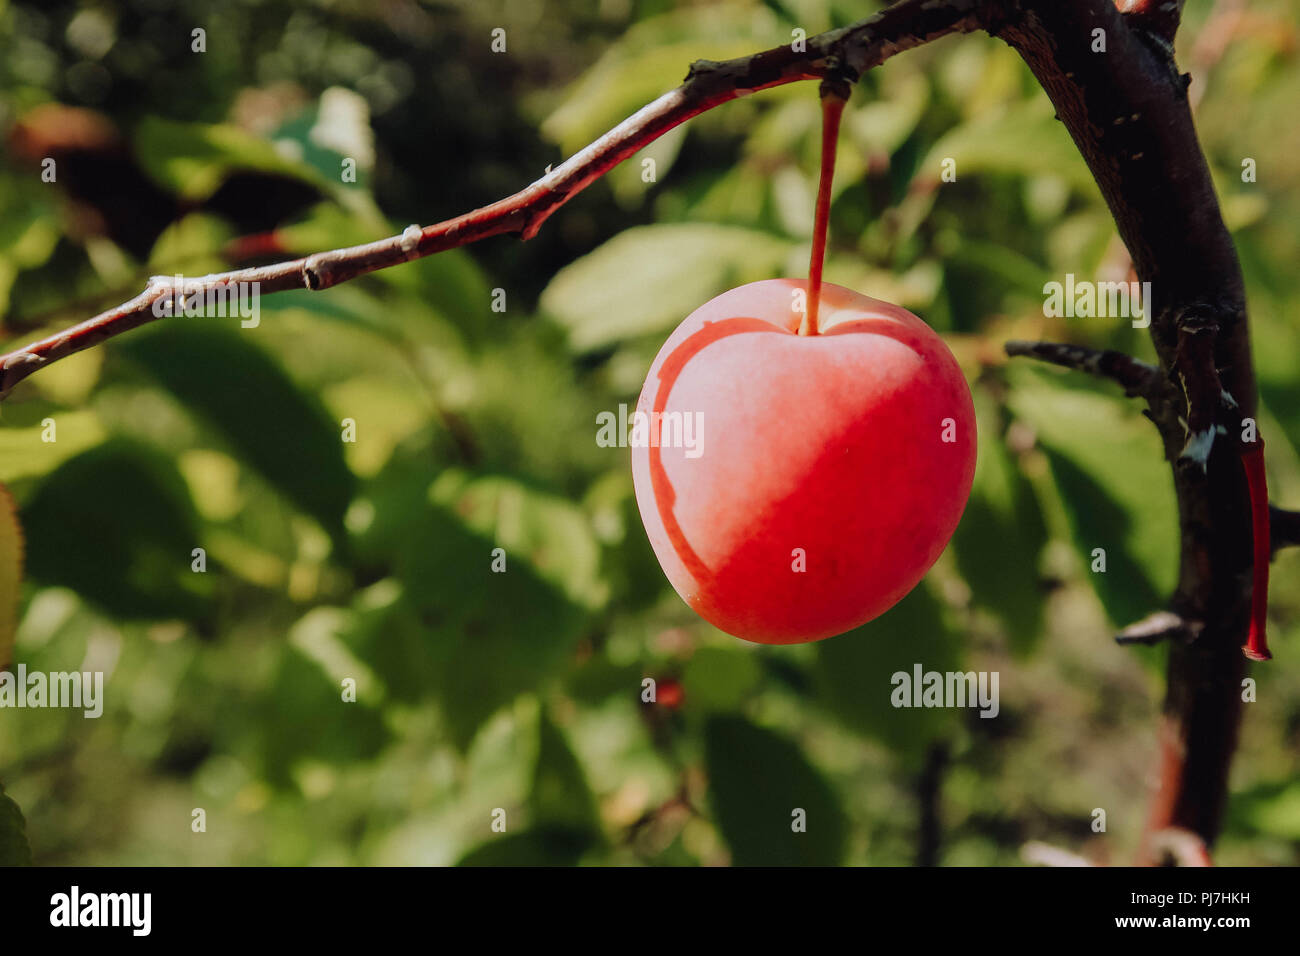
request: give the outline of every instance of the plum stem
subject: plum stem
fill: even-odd
[[[806,305],[803,320],[799,328],[799,335],[817,335],[819,306],[836,151],[842,114],[847,97],[838,85],[823,83],[821,91],[822,115],[822,132],[819,188],[816,206]]]

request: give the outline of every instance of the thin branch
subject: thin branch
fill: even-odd
[[[1157,862],[1182,867],[1213,867],[1214,865],[1206,843],[1196,834],[1183,828],[1171,827],[1152,834],[1150,838],[1150,847],[1154,858]]]
[[[931,867],[939,865],[942,835],[942,824],[941,807],[943,782],[949,759],[948,745],[944,742],[936,742],[929,747],[917,783],[917,794],[919,810],[918,844],[916,858],[916,866]]]
[[[728,61],[696,61],[681,86],[649,104],[540,179],[514,195],[451,220],[422,228],[412,225],[400,235],[364,245],[322,252],[300,259],[191,279],[155,276],[138,296],[81,324],[0,357],[0,399],[27,376],[53,362],[164,316],[179,296],[219,294],[232,287],[254,288],[259,295],[294,289],[322,290],[378,270],[496,235],[513,233],[529,240],[552,213],[596,179],[674,127],[721,104],[754,92],[793,82],[816,79],[851,82],[895,54],[954,32],[969,32],[982,27],[990,0],[904,0],[857,24],[808,38],[797,51],[792,44]]]
[[[1271,506],[1270,511],[1270,539],[1274,555],[1281,548],[1300,545],[1300,513]]]
[[[1004,348],[1009,357],[1026,356],[1114,381],[1122,386],[1128,396],[1155,399],[1160,395],[1165,381],[1160,369],[1115,350],[1103,350],[1062,343],[1034,342],[1013,340],[1005,343]]]
[[[1153,645],[1169,640],[1188,642],[1195,639],[1204,627],[1203,622],[1189,620],[1180,615],[1170,611],[1158,611],[1126,627],[1117,634],[1115,639],[1118,644],[1136,644]]]
[[[1158,40],[1171,47],[1180,23],[1184,0],[1115,0],[1116,8],[1125,15],[1125,21],[1135,28],[1143,30]]]
[[[1021,857],[1026,863],[1040,865],[1048,867],[1090,867],[1095,866],[1091,861],[1081,856],[1060,848],[1038,841],[1031,841],[1024,844],[1021,849]]]

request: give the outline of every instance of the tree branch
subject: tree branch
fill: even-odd
[[[1081,856],[1051,845],[1038,841],[1031,841],[1024,844],[1021,849],[1021,858],[1028,864],[1049,867],[1090,867],[1094,865],[1091,861]]]
[[[1144,30],[1164,43],[1171,46],[1179,26],[1184,0],[1115,0],[1116,6],[1133,27]]]
[[[1280,548],[1300,545],[1300,513],[1275,507],[1270,507],[1270,526],[1271,530],[1270,539],[1274,555]]]
[[[917,781],[917,794],[919,810],[918,842],[915,865],[923,867],[939,866],[942,835],[941,803],[944,777],[950,757],[946,742],[935,742],[927,750],[923,767]]]
[[[1102,350],[1062,343],[1012,341],[1005,342],[1004,349],[1009,357],[1026,356],[1114,381],[1122,386],[1128,396],[1155,400],[1161,393],[1165,385],[1165,377],[1159,369],[1116,350]]]
[[[1196,639],[1203,627],[1203,623],[1198,621],[1190,621],[1172,612],[1161,610],[1153,613],[1121,630],[1115,639],[1118,644],[1137,644],[1154,645],[1167,640],[1187,642]]]
[[[219,293],[232,287],[256,288],[258,295],[293,289],[323,290],[374,271],[504,233],[530,239],[552,213],[596,179],[674,127],[721,104],[754,92],[793,82],[816,79],[852,81],[895,54],[951,33],[978,30],[986,20],[983,11],[994,0],[904,0],[857,24],[808,38],[800,51],[788,45],[724,62],[702,60],[692,64],[682,85],[649,104],[540,179],[514,195],[451,220],[422,228],[413,225],[399,236],[349,248],[333,250],[290,261],[190,279],[155,276],[137,297],[74,327],[0,357],[0,400],[19,382],[42,367],[157,319],[177,297]]]
[[[1150,841],[1154,863],[1185,867],[1210,867],[1214,865],[1206,844],[1197,834],[1177,827],[1171,827],[1153,834]]]
[[[1241,711],[1240,682],[1246,666],[1241,650],[1249,626],[1252,549],[1249,494],[1238,451],[1230,442],[1215,442],[1202,468],[1178,462],[1187,442],[1188,408],[1218,416],[1222,390],[1233,396],[1242,417],[1255,417],[1256,394],[1241,270],[1192,121],[1185,78],[1174,63],[1169,24],[1153,33],[1150,19],[1129,19],[1109,0],[1015,0],[1000,29],[990,28],[1020,53],[1046,91],[1096,179],[1141,280],[1151,282],[1151,335],[1165,376],[1185,386],[1186,396],[1148,402],[1173,470],[1181,530],[1179,581],[1169,609],[1182,618],[1205,623],[1196,640],[1171,642],[1161,740],[1161,778],[1150,816],[1149,833],[1180,827],[1210,846],[1220,830]],[[1215,330],[1189,350],[1179,348],[1185,316],[1195,315]],[[1156,10],[1150,3],[1123,4],[1129,8]],[[1094,52],[1099,30],[1106,50]],[[1172,9],[1161,13],[1176,24]]]

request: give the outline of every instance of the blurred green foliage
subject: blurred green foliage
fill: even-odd
[[[913,863],[932,754],[947,754],[937,795],[944,864],[1016,864],[1026,840],[1046,840],[1103,861],[1127,862],[1145,814],[1164,651],[1115,647],[1112,630],[1158,607],[1176,576],[1177,526],[1167,464],[1137,405],[1080,376],[1004,363],[1003,339],[1050,338],[1153,354],[1124,319],[1045,319],[1041,284],[1064,276],[1120,278],[1129,264],[1086,168],[1024,65],[1003,43],[972,35],[903,54],[863,79],[844,117],[826,279],[908,306],[944,333],[974,386],[982,447],[974,495],[953,546],[921,587],[877,622],[813,647],[751,647],[709,628],[673,595],[651,555],[635,509],[627,451],[596,446],[596,413],[632,403],[661,340],[691,309],[736,283],[806,270],[820,129],[814,86],[788,86],[724,106],[665,136],[559,211],[532,242],[498,238],[320,292],[268,296],[256,329],[229,318],[172,318],[41,371],[0,406],[0,477],[14,494],[29,548],[14,657],[31,670],[105,670],[104,716],[55,709],[0,712],[0,862],[24,861],[23,814],[35,862],[104,864]],[[0,274],[0,314],[14,346],[130,297],[150,274],[195,274],[378,238],[500,199],[682,79],[688,62],[766,48],[865,16],[873,7],[848,0],[361,3],[0,3]],[[1198,96],[1197,119],[1247,275],[1274,500],[1300,504],[1300,288],[1300,132],[1289,119],[1300,88],[1295,0],[1260,0],[1228,27],[1213,4],[1190,5],[1178,47]],[[1273,571],[1277,663],[1257,670],[1259,701],[1249,704],[1221,863],[1300,863],[1300,692],[1297,557],[1283,553]],[[913,666],[1001,673],[1001,714],[892,708],[890,674]],[[0,573],[12,570],[18,539],[0,520]],[[58,182],[41,182],[40,158],[58,155]],[[1095,807],[1107,809],[1110,833],[1091,832]],[[791,832],[791,808],[805,810],[807,833]],[[491,52],[494,27],[507,29],[507,52]],[[41,114],[52,103],[95,112]]]

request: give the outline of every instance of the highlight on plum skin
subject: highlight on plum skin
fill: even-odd
[[[750,283],[717,296],[687,317],[668,339],[649,370],[636,410],[650,425],[652,442],[632,445],[632,465],[638,507],[653,549],[674,590],[702,617],[733,636],[763,644],[805,643],[841,634],[881,615],[905,596],[937,560],[958,524],[972,486],[976,456],[976,422],[969,387],[947,345],[925,322],[902,308],[829,283],[821,285],[819,335],[798,335],[804,280],[782,279]],[[687,417],[698,431],[691,448],[676,440]]]

